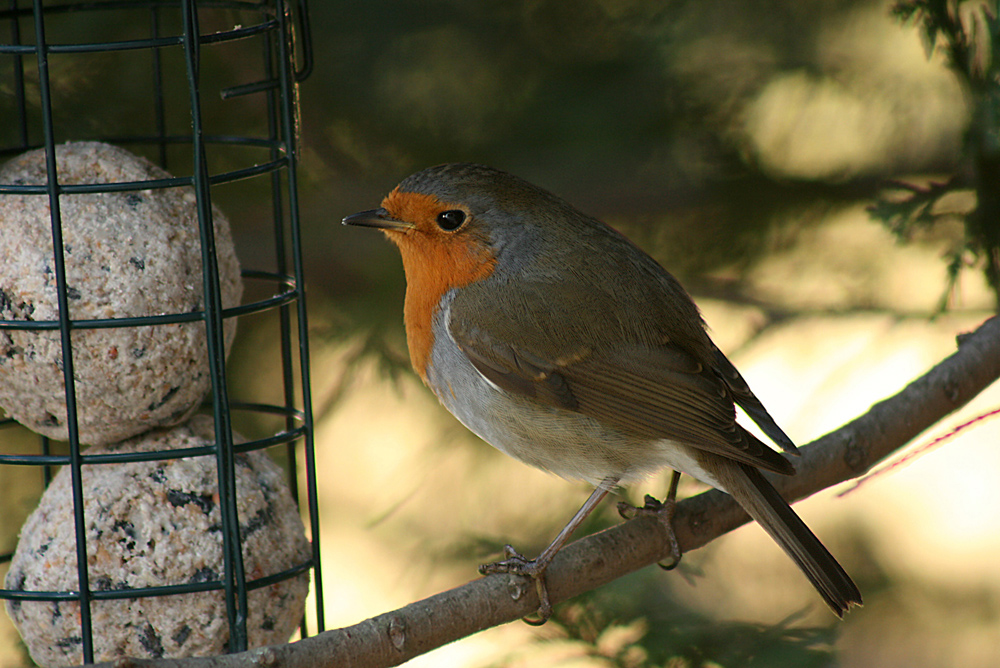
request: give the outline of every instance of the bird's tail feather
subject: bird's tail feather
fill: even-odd
[[[841,618],[852,603],[860,605],[863,600],[857,586],[836,560],[775,489],[756,468],[737,462],[727,462],[731,465],[721,467],[720,480],[726,489],[751,517],[758,522],[792,559],[803,572],[836,615]]]

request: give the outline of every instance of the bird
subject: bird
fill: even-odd
[[[536,559],[527,559],[508,544],[503,561],[480,567],[480,573],[518,573],[535,579],[540,603],[535,623],[543,623],[553,612],[544,583],[545,570],[573,532],[610,491],[666,469],[675,471],[667,504],[648,504],[668,526],[674,560],[681,558],[670,524],[678,475],[685,473],[730,495],[783,548],[838,617],[863,600],[860,591],[842,567],[760,471],[793,475],[793,464],[736,422],[737,404],[779,448],[794,454],[797,450],[731,362],[710,339],[699,310],[678,280],[624,235],[552,193],[504,171],[473,163],[449,163],[428,168],[404,178],[375,208],[344,217],[343,224],[379,229],[400,250],[406,282],[403,312],[409,356],[415,372],[453,415],[481,439],[520,461],[570,480],[583,480],[595,486],[594,492],[549,546]]]

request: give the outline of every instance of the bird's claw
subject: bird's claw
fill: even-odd
[[[512,573],[522,575],[526,575],[534,577],[534,572],[535,562],[526,558],[515,550],[510,544],[504,546],[504,560],[498,562],[480,565],[478,570],[483,575],[498,573]]]
[[[647,494],[644,499],[644,506],[636,507],[623,501],[618,503],[618,512],[624,519],[629,520],[641,516],[652,516],[660,522],[666,529],[670,546],[671,563],[657,562],[663,570],[673,570],[679,565],[682,555],[673,527],[673,519],[676,508],[676,501],[670,496],[662,502]]]
[[[545,581],[545,570],[549,564],[541,564],[536,560],[527,559],[508,544],[504,548],[504,559],[498,562],[480,565],[478,571],[483,575],[506,573],[531,577],[534,581],[539,600],[539,606],[535,618],[527,617],[523,618],[524,623],[534,626],[541,626],[552,616],[553,612]]]
[[[654,515],[662,511],[665,504],[647,493],[644,499],[644,505],[639,507],[633,506],[627,502],[623,501],[618,502],[617,507],[619,513],[622,518],[629,520],[642,515]]]

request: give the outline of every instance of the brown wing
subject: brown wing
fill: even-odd
[[[609,350],[578,350],[553,363],[503,344],[497,345],[480,329],[472,337],[456,332],[456,342],[480,373],[506,391],[534,398],[549,405],[582,413],[621,430],[642,437],[671,439],[751,465],[786,474],[795,472],[789,462],[748,433],[736,423],[733,397],[725,383],[712,371],[674,346],[648,347],[636,344],[621,345]]]
[[[762,430],[766,435],[787,452],[798,454],[798,449],[791,440],[777,424],[760,401],[753,393],[744,378],[723,353],[713,344],[712,348],[716,363],[715,368],[733,395],[735,401]]]

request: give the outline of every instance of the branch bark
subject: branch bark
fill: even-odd
[[[538,602],[533,584],[524,577],[501,574],[488,576],[346,628],[332,630],[291,644],[261,648],[238,654],[199,658],[122,661],[98,665],[102,668],[232,668],[252,666],[271,668],[313,668],[325,666],[375,668],[398,665],[418,655],[490,627],[517,620],[537,610]],[[959,350],[892,397],[878,403],[857,419],[801,448],[802,456],[796,459],[796,476],[771,478],[786,499],[797,500],[861,474],[950,413],[967,403],[1000,376],[1000,317],[992,317],[971,334],[958,337]],[[668,557],[669,548],[663,527],[652,517],[640,517],[567,545],[556,557],[547,572],[548,589],[553,605]],[[675,530],[682,552],[694,550],[749,520],[729,496],[713,490],[679,502],[675,517]]]

